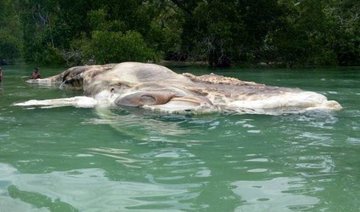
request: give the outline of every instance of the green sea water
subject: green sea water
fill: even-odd
[[[81,94],[81,92],[26,84],[25,80],[30,75],[31,67],[23,66],[5,66],[4,80],[0,85],[0,212],[53,211],[240,211],[360,211],[360,68],[352,68],[312,70],[233,69],[217,70],[218,74],[271,85],[293,87],[319,92],[343,105],[343,110],[336,112],[316,112],[278,116],[260,115],[211,114],[198,116],[162,115],[140,110],[102,110],[67,107],[46,109],[14,107],[13,103],[34,99],[62,98]],[[207,73],[215,70],[191,68],[175,68],[177,72]],[[58,73],[62,69],[45,67],[40,69],[43,77]]]

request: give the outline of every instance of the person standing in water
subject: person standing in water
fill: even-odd
[[[41,77],[39,70],[39,68],[38,67],[34,68],[34,69],[32,73],[31,79],[40,79]]]
[[[0,84],[2,82],[3,78],[3,71],[1,67],[0,68]]]

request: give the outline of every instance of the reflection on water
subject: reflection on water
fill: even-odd
[[[146,140],[151,139],[151,141],[155,141],[163,135],[172,136],[178,136],[190,134],[195,134],[194,130],[183,128],[179,126],[178,122],[173,122],[158,120],[153,117],[143,113],[138,114],[136,113],[130,113],[126,111],[122,110],[114,111],[116,110],[110,110],[106,108],[96,108],[96,111],[99,118],[93,118],[83,123],[88,124],[106,124],[111,126],[118,131],[123,134],[139,140]]]
[[[104,148],[88,148],[89,154],[83,154],[79,156],[83,157],[86,156],[86,157],[95,155],[99,155],[114,159],[117,162],[125,166],[139,168],[141,168],[135,164],[140,161],[138,160],[137,160],[129,158],[128,154],[128,150],[123,149],[119,149],[103,147]]]

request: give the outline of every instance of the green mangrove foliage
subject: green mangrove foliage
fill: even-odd
[[[254,1],[242,0],[231,0],[227,1],[215,0],[112,0],[105,1],[94,0],[0,0],[0,59],[10,62],[18,58],[23,58],[28,62],[43,64],[64,64],[73,65],[91,63],[108,63],[126,61],[152,61],[167,60],[208,62],[209,66],[228,66],[234,64],[261,64],[295,66],[338,65],[360,65],[360,2],[356,0],[258,0]]]
[[[22,45],[22,33],[20,25],[19,16],[16,12],[16,5],[10,0],[0,0],[0,58],[0,62],[7,61],[11,62],[14,59],[20,57],[21,53]]]

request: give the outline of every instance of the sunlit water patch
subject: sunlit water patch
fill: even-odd
[[[188,204],[183,204],[176,199],[186,200],[194,197],[191,195],[186,195],[187,192],[195,187],[195,185],[189,184],[175,185],[161,184],[153,182],[147,183],[143,183],[128,181],[115,181],[108,178],[103,170],[97,168],[87,169],[70,170],[61,172],[57,171],[49,173],[37,174],[20,174],[12,167],[0,163],[1,178],[4,185],[0,187],[3,198],[2,201],[6,203],[8,198],[12,201],[6,205],[1,207],[6,211],[13,211],[14,207],[25,210],[36,208],[62,211],[76,210],[83,211],[112,211],[116,210],[121,211],[140,208],[177,210],[190,208]]]

